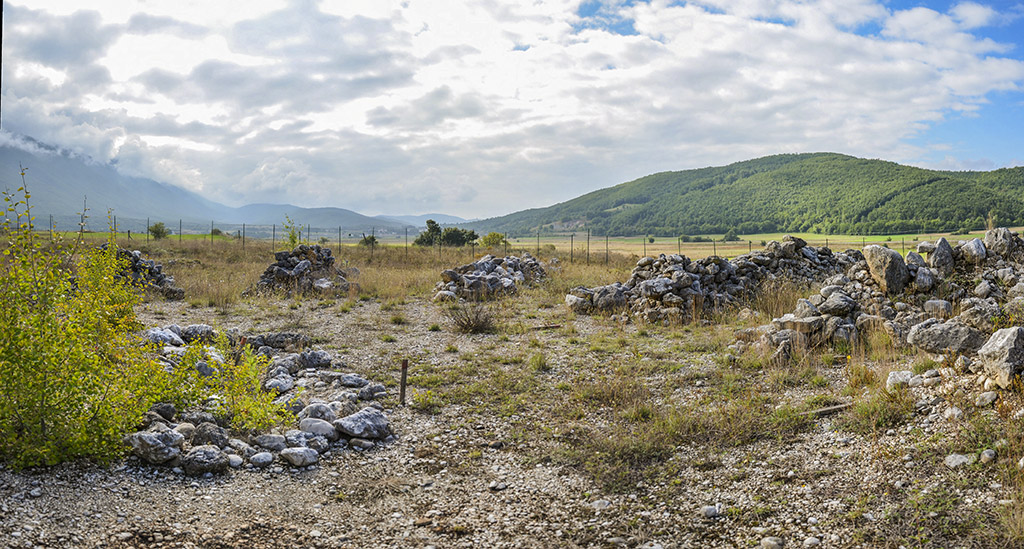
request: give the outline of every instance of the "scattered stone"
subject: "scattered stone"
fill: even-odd
[[[976,407],[987,407],[994,403],[998,397],[998,393],[994,391],[987,391],[978,395],[975,402]]]
[[[370,439],[383,439],[391,434],[389,420],[382,412],[374,408],[365,408],[356,413],[337,420],[333,424],[342,434],[351,437]]]
[[[956,469],[962,466],[972,464],[977,460],[977,456],[953,453],[947,456],[944,460],[944,464],[951,469]]]
[[[281,458],[288,462],[295,467],[304,467],[319,463],[319,455],[316,450],[306,447],[293,447],[284,449],[280,453]]]
[[[784,541],[782,538],[774,536],[770,536],[762,539],[759,546],[763,549],[782,549],[784,546]]]

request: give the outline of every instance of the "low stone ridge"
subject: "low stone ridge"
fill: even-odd
[[[169,403],[156,403],[145,416],[139,431],[127,435],[124,439],[134,455],[147,464],[179,467],[188,475],[220,475],[231,469],[261,469],[272,466],[276,459],[292,467],[302,468],[317,464],[322,454],[349,449],[366,450],[394,440],[389,420],[377,400],[387,395],[384,384],[372,383],[358,374],[336,371],[345,364],[335,361],[328,351],[313,349],[288,352],[309,345],[310,337],[301,334],[277,333],[243,336],[229,329],[225,334],[230,342],[250,345],[270,358],[264,389],[279,395],[275,402],[296,414],[297,428],[283,433],[233,433],[207,411],[189,410],[181,414]],[[201,375],[213,375],[224,365],[224,359],[216,348],[207,344],[219,336],[210,325],[194,324],[183,328],[176,325],[150,329],[144,333],[149,340],[162,346],[160,359],[170,368],[179,368],[188,343],[201,346],[203,357],[195,366]],[[310,394],[328,395],[324,398],[312,398]]]
[[[863,258],[860,252],[834,253],[829,248],[808,246],[802,239],[786,235],[782,242],[770,241],[764,250],[742,255],[730,260],[715,256],[695,260],[676,254],[640,258],[627,282],[592,288],[576,287],[566,296],[566,304],[575,312],[585,314],[596,312],[626,313],[639,320],[655,323],[682,322],[727,306],[740,305],[750,298],[765,281],[777,278],[783,278],[799,282],[810,283],[842,271]]]
[[[130,279],[133,285],[159,294],[169,300],[181,300],[184,296],[184,289],[175,286],[175,278],[163,272],[163,266],[153,260],[144,257],[140,250],[131,251],[117,246],[117,259],[124,264],[126,268],[121,274]],[[103,244],[100,248],[107,249],[108,244]]]
[[[275,252],[275,262],[269,265],[255,286],[246,291],[247,294],[283,293],[287,295],[312,293],[332,295],[347,294],[355,284],[346,280],[359,274],[356,268],[342,270],[335,267],[336,260],[331,249],[317,245],[310,246],[302,244],[289,251]]]
[[[522,257],[512,256],[501,258],[487,254],[477,261],[452,269],[447,269],[441,272],[442,281],[436,285],[434,300],[480,299],[500,295],[515,294],[519,284],[530,284],[545,278],[547,274],[542,264],[528,253],[524,253]]]
[[[984,372],[991,386],[1008,387],[1024,370],[1024,327],[999,328],[1024,310],[1024,240],[1003,227],[987,231],[984,239],[976,238],[951,246],[943,237],[934,242],[923,242],[904,260],[897,252],[878,246],[866,246],[862,259],[847,266],[844,272],[818,281],[823,285],[818,293],[799,303],[794,312],[773,320],[771,324],[737,334],[741,340],[734,348],[741,351],[748,342],[775,349],[775,356],[783,360],[795,346],[850,346],[871,331],[883,330],[898,347],[914,347],[929,353],[966,359],[975,373]]]

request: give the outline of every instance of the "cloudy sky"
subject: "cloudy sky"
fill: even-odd
[[[180,185],[224,203],[287,202],[303,206],[338,206],[370,214],[448,213],[465,217],[485,217],[546,205],[658,171],[705,167],[776,153],[829,151],[945,169],[990,169],[1024,164],[1024,4],[1018,1],[732,0],[667,1],[579,0],[135,0],[4,0],[2,94],[2,142],[20,133],[118,166],[122,171]]]

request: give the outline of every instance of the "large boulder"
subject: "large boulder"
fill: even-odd
[[[390,435],[390,424],[386,416],[378,409],[367,407],[356,413],[334,421],[333,424],[340,432],[349,437],[354,437],[366,439],[384,439]]]
[[[1008,229],[1003,227],[992,229],[987,231],[984,238],[984,245],[987,250],[994,254],[1005,258],[1014,251],[1015,243],[1013,235]]]
[[[822,313],[837,316],[844,317],[848,315],[857,307],[857,303],[844,292],[840,290],[832,292],[822,304],[818,306],[818,310]]]
[[[943,276],[948,276],[952,272],[954,264],[953,251],[951,247],[945,238],[939,238],[934,245],[934,249],[928,253],[928,264],[931,268],[935,269]]]
[[[975,238],[961,245],[960,251],[964,260],[975,265],[979,265],[983,263],[987,255],[985,246],[981,239]]]
[[[892,295],[902,292],[909,279],[909,272],[901,255],[894,250],[876,245],[870,245],[864,248],[863,253],[872,277],[878,284],[882,292]]]
[[[148,464],[162,464],[171,462],[181,456],[181,450],[185,437],[180,433],[170,429],[160,423],[156,423],[147,431],[137,432],[127,436],[125,440],[132,448],[133,453]]]
[[[963,324],[954,319],[942,323],[933,318],[917,324],[911,328],[907,338],[908,343],[928,352],[937,353],[947,353],[972,354],[984,344],[984,333],[974,328]]]
[[[295,467],[304,467],[318,463],[319,459],[319,455],[317,451],[311,448],[305,447],[290,447],[280,452],[280,457]]]
[[[181,460],[181,465],[187,475],[196,476],[211,473],[217,474],[225,472],[229,466],[229,460],[228,455],[215,446],[211,445],[201,445],[192,448]]]
[[[986,374],[994,380],[1001,388],[1008,388],[1012,382],[1024,369],[1024,328],[1016,326],[997,330],[981,348],[978,353],[979,359]]]

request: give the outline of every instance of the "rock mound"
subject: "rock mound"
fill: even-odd
[[[545,278],[547,274],[542,264],[528,253],[524,253],[522,257],[510,256],[500,258],[487,254],[477,261],[452,269],[447,269],[441,272],[442,281],[436,284],[434,300],[479,299],[502,295],[510,295],[516,293],[519,284],[530,284]]]
[[[347,294],[353,284],[346,279],[358,273],[354,268],[351,273],[335,268],[335,258],[331,249],[317,245],[300,245],[289,251],[280,251],[275,253],[275,262],[269,265],[253,288],[248,289],[246,293],[266,294],[273,293],[283,293],[287,295],[316,293],[327,294]]]

